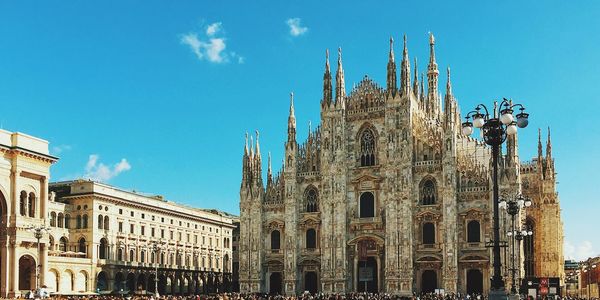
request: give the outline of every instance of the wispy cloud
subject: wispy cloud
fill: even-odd
[[[212,63],[217,63],[217,64],[230,62],[232,60],[240,64],[244,62],[244,58],[235,52],[231,51],[230,52],[226,51],[227,45],[221,21],[207,25],[205,29],[205,38],[196,32],[190,32],[181,36],[180,42],[185,45],[189,46],[190,50],[194,53],[199,60],[205,60]]]
[[[290,34],[291,35],[295,37],[305,34],[308,30],[308,27],[304,26],[302,26],[300,18],[291,18],[286,21],[286,24],[289,26]]]
[[[52,147],[52,153],[55,154],[61,154],[63,152],[68,151],[72,149],[72,146],[68,145],[59,145]]]
[[[571,259],[579,261],[584,260],[590,257],[593,257],[597,255],[596,250],[593,249],[593,245],[589,240],[585,240],[580,243],[576,245],[572,244],[569,240],[565,240],[564,245],[564,255],[566,259]]]
[[[96,181],[105,182],[117,176],[123,172],[131,170],[131,166],[125,158],[121,159],[119,162],[112,165],[106,165],[103,163],[99,162],[100,157],[96,154],[91,154],[89,157],[85,167],[85,173],[84,178],[89,179]]]

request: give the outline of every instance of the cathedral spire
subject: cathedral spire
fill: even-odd
[[[271,158],[271,154],[269,150],[268,155],[268,162],[267,179],[267,184],[269,185],[271,184],[273,179],[272,172]]]
[[[326,58],[325,69],[323,79],[323,92],[322,107],[327,107],[331,105],[332,101],[332,79],[330,70],[329,55],[329,51],[327,48],[326,53]]]
[[[393,47],[393,39],[394,38],[390,37],[390,44],[389,57],[387,67],[387,91],[393,96],[397,93],[396,67],[394,54]]]
[[[424,86],[424,76],[422,72],[421,76],[420,85],[420,93],[419,91],[421,105],[424,106],[425,91]]]
[[[345,89],[345,84],[344,73],[342,63],[342,55],[341,48],[342,47],[338,48],[338,67],[336,75],[336,106],[343,108],[345,107],[345,102],[344,104],[346,94]]]
[[[296,137],[296,121],[294,113],[294,96],[292,91],[290,94],[290,105],[288,121],[288,141],[295,141]]]
[[[245,136],[245,140],[244,155],[247,156],[249,155],[248,144],[248,133],[246,130]]]
[[[450,67],[448,67],[447,70],[447,80],[446,91],[446,95],[452,96],[452,89],[451,80],[450,71]]]
[[[540,163],[543,157],[543,151],[541,137],[541,128],[538,128],[538,160]]]
[[[260,148],[259,141],[259,131],[257,130],[255,130],[256,138],[256,155],[258,160],[262,159],[261,158]]]
[[[546,148],[546,159],[550,161],[552,158],[552,149],[551,136],[550,127],[548,127],[548,134]]]
[[[404,36],[403,59],[402,58],[401,69],[401,88],[402,94],[403,96],[407,96],[409,94],[410,90],[410,63],[408,54],[407,43],[407,38],[405,34]]]
[[[413,93],[415,97],[418,97],[419,91],[418,71],[417,64],[417,59],[415,56],[414,61],[414,70],[413,89]]]
[[[439,73],[438,68],[435,57],[435,51],[434,47],[435,43],[435,39],[432,33],[430,33],[430,40],[429,38],[430,46],[430,58],[427,75],[428,77],[428,104],[427,111],[433,115],[436,113],[435,110],[438,109],[438,100],[437,102],[438,94],[438,77]]]

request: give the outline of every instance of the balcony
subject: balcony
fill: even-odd
[[[417,245],[417,249],[418,251],[427,252],[436,252],[441,251],[441,243],[426,244],[420,243]]]
[[[383,221],[381,217],[377,216],[378,217],[358,218],[353,218],[350,223],[351,230],[355,231],[372,230],[383,230]]]
[[[320,248],[305,248],[301,249],[301,255],[310,256],[318,256],[322,253],[320,253]]]

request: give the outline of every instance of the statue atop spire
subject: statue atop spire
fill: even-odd
[[[418,72],[417,63],[417,59],[415,56],[414,61],[414,72],[413,87],[412,89],[414,96],[418,98],[419,90]]]
[[[428,91],[427,102],[428,102],[426,106],[427,112],[433,116],[437,114],[439,110],[438,91],[438,74],[439,76],[438,66],[436,62],[434,44],[435,46],[435,39],[432,33],[430,33],[430,39],[429,37],[430,47],[430,58],[427,75],[428,77]]]
[[[267,179],[267,185],[270,185],[272,183],[273,179],[272,172],[271,157],[271,153],[269,150],[268,155],[268,162]]]
[[[543,151],[541,137],[541,128],[538,128],[538,160],[540,163],[543,157]]]
[[[550,127],[548,127],[547,139],[546,150],[546,158],[547,160],[551,160],[552,158],[552,149],[551,136]]]
[[[323,92],[322,107],[328,107],[331,105],[332,101],[332,79],[330,70],[329,55],[329,51],[327,48],[326,53],[326,58],[325,69],[323,79]]]
[[[247,156],[249,155],[248,144],[248,133],[246,130],[245,136],[245,140],[244,155]]]
[[[407,43],[407,38],[405,34],[404,36],[403,59],[402,58],[401,69],[401,92],[403,96],[407,96],[409,94],[410,90],[410,63],[408,54]]]
[[[257,130],[255,130],[256,140],[256,157],[260,160],[261,155],[260,153],[259,136],[259,131]]]
[[[292,91],[290,94],[290,105],[288,121],[288,141],[295,141],[296,135],[296,121],[294,111],[294,96]]]
[[[395,59],[394,55],[393,46],[393,39],[394,38],[390,37],[390,43],[389,58],[387,66],[387,93],[393,96],[396,94],[397,90],[397,80]]]
[[[450,74],[450,67],[448,67],[447,70],[447,80],[446,91],[446,95],[450,95],[451,97],[452,93],[451,79]]]
[[[342,56],[341,47],[339,47],[338,50],[338,67],[336,75],[336,94],[335,103],[337,107],[344,108],[345,106],[345,102],[344,104],[346,94],[345,89],[345,84],[344,73],[342,63]]]

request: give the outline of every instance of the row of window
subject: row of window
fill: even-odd
[[[230,248],[231,244],[229,238],[223,238],[223,248]],[[145,237],[146,233],[146,226],[141,224],[139,234]],[[132,234],[136,234],[136,228],[135,224],[130,224],[129,233]],[[150,231],[150,237],[156,237],[156,228],[151,226]],[[124,233],[123,222],[118,222],[118,228],[120,233]],[[175,233],[172,229],[169,232],[169,239],[174,241],[175,237]],[[177,241],[183,241],[183,232],[177,232]],[[185,241],[188,243],[191,243],[191,233],[186,233],[186,237]],[[198,245],[198,235],[194,233],[193,238],[193,243]],[[165,229],[160,229],[160,238],[165,238]],[[208,236],[208,245],[213,247],[213,238]],[[200,244],[205,245],[206,243],[206,235],[201,237],[202,243]],[[216,247],[219,247],[219,238],[215,237],[214,239]],[[105,222],[104,226],[106,230],[108,228]]]
[[[20,196],[20,215],[23,216],[35,217],[36,198],[35,193],[31,192],[29,194],[25,191],[21,191]]]
[[[71,218],[69,214],[65,214],[61,213],[51,212],[50,215],[50,226],[52,227],[78,229],[83,229],[88,228],[88,218],[87,214],[81,215],[76,216],[76,221],[75,228],[71,228]]]
[[[467,243],[477,243],[481,241],[480,221],[472,220],[467,223]],[[432,245],[436,243],[435,224],[431,222],[425,222],[422,226],[422,244],[427,245]],[[317,246],[317,235],[316,230],[311,228],[305,232],[305,245],[306,249],[315,249]],[[281,234],[279,230],[273,230],[270,236],[271,250],[279,250],[281,246]]]
[[[139,213],[141,219],[146,219],[146,214],[144,213]],[[125,214],[123,209],[119,209],[119,214],[121,215]],[[130,215],[131,217],[135,217],[135,213],[134,211],[130,211]],[[152,221],[156,221],[156,216],[152,214],[151,219]],[[190,222],[186,222],[186,224],[187,228],[191,228],[191,224]],[[178,221],[179,226],[183,226],[185,224],[181,221],[182,220]],[[170,224],[173,225],[175,224],[174,219],[170,219]],[[165,217],[160,217],[162,223],[165,223]],[[209,232],[210,232],[214,231],[212,227],[208,226]],[[199,229],[198,224],[194,224],[194,229]],[[219,233],[219,228],[213,228],[215,229],[215,233]],[[205,230],[205,225],[201,226],[201,230]],[[230,232],[226,231],[224,233],[228,234]]]

